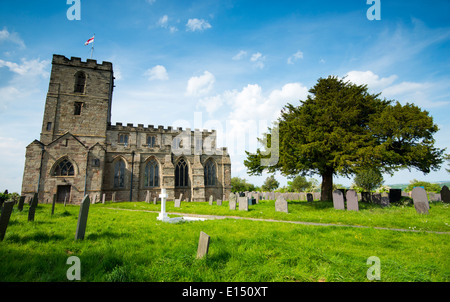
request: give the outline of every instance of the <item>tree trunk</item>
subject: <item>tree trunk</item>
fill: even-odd
[[[321,201],[331,201],[332,199],[333,185],[333,170],[331,169],[322,173],[321,195]]]

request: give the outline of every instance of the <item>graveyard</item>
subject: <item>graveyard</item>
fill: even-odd
[[[346,199],[343,210],[335,208],[334,201],[320,201],[316,199],[294,200],[287,195],[250,202],[244,197],[229,200],[205,202],[166,201],[165,208],[168,217],[203,217],[204,221],[182,221],[171,223],[158,220],[162,207],[161,199],[154,202],[84,202],[80,205],[25,202],[20,212],[18,205],[13,206],[7,228],[0,246],[0,281],[67,282],[67,258],[77,256],[81,263],[81,282],[320,282],[369,282],[366,273],[369,267],[366,260],[373,255],[381,260],[381,282],[448,282],[450,269],[448,238],[450,234],[449,203],[438,201],[429,201],[426,213],[419,212],[413,199],[406,197],[387,206],[359,200],[357,211]],[[30,208],[35,217],[29,221]],[[5,202],[3,209],[11,206]]]

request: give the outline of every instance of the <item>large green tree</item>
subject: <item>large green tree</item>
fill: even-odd
[[[356,85],[338,77],[330,76],[326,78],[320,78],[315,86],[309,90],[309,96],[297,106],[288,104],[282,109],[280,119],[259,139],[263,144],[264,150],[258,149],[254,155],[247,152],[247,158],[244,162],[250,175],[260,175],[265,170],[270,172],[279,171],[286,176],[319,174],[322,178],[321,193],[321,200],[332,200],[333,176],[339,175],[349,177],[363,168],[376,167],[382,172],[391,172],[405,168],[415,168],[425,173],[439,169],[444,151],[434,147],[433,134],[439,130],[429,113],[412,104],[401,105],[397,102],[379,98],[380,94],[370,94],[366,85]],[[269,154],[278,154],[278,159],[267,164],[265,160]]]
[[[264,191],[269,191],[269,192],[273,191],[279,187],[279,182],[275,179],[274,175],[270,175],[272,176],[267,177],[264,183],[261,188]]]

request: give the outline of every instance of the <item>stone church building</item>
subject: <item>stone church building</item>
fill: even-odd
[[[106,200],[112,200],[114,194],[115,201],[145,201],[148,191],[152,200],[160,194],[162,187],[166,189],[170,201],[183,195],[182,200],[199,201],[207,201],[212,194],[214,200],[228,197],[231,187],[231,164],[227,149],[215,147],[216,131],[196,130],[148,125],[150,126],[117,123],[111,125],[111,114],[114,79],[112,62],[104,62],[100,65],[94,60],[88,59],[83,63],[80,58],[54,55],[40,138],[27,146],[22,188],[22,195],[31,196],[38,191],[39,202],[51,202],[55,193],[58,202],[80,203],[83,197],[87,194],[99,201],[105,193]]]

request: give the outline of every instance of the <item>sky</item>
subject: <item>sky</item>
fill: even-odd
[[[450,50],[450,4],[449,0],[413,1],[368,1],[364,0],[330,1],[201,0],[197,1],[175,0],[90,1],[86,0],[12,1],[0,0],[0,191],[20,192],[27,144],[39,138],[53,54],[90,59],[92,44],[85,46],[85,42],[95,34],[93,60],[113,62],[115,81],[112,110],[112,122],[167,126],[217,130],[217,147],[227,147],[232,163],[232,177],[241,177],[256,185],[262,185],[268,174],[249,176],[244,165],[245,151],[254,152],[258,146],[256,139],[278,118],[280,110],[288,103],[296,104],[305,99],[317,80],[331,75],[344,77],[357,84],[368,84],[369,91],[404,104],[413,103],[428,111],[440,129],[435,135],[435,146],[450,151]],[[447,162],[438,170],[425,175],[417,170],[403,170],[384,177],[386,184],[408,183],[412,179],[434,182],[450,180]],[[353,183],[351,178],[335,177],[333,182],[349,186]],[[287,178],[276,173],[281,186],[286,185]]]

